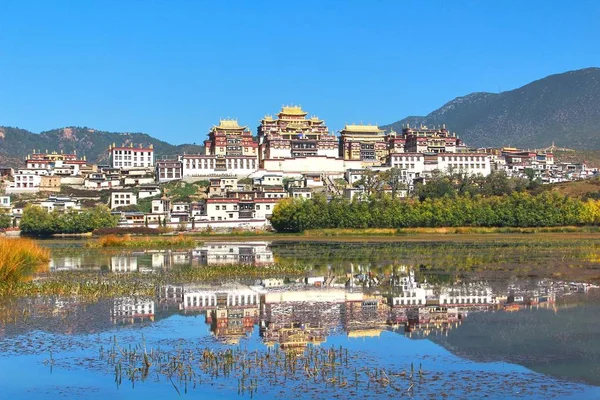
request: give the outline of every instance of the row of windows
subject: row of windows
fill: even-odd
[[[124,154],[129,155],[133,154],[134,155],[138,155],[148,154],[149,156],[153,153],[151,152],[133,151],[133,152],[130,150],[115,150],[114,149],[113,154],[123,155]]]
[[[140,162],[120,161],[115,161],[114,164],[115,167],[123,167],[127,166],[140,167],[148,166],[152,165],[150,160],[147,162]]]
[[[477,168],[475,169],[485,168],[485,164],[471,164],[453,163],[449,163],[450,168],[451,167],[460,169],[463,168],[467,169],[468,168],[473,169]]]
[[[227,206],[225,205],[219,206],[221,205],[216,205],[215,208],[215,210],[221,210],[225,211],[227,210]],[[266,210],[270,210],[271,209],[271,205],[268,204],[265,206]],[[233,209],[234,211],[238,210],[238,206],[237,205],[233,205]],[[260,210],[260,205],[256,205],[255,208],[258,210]]]
[[[421,157],[417,156],[395,156],[394,159],[394,161],[398,162],[399,161],[420,161],[421,159]]]
[[[440,161],[478,161],[483,162],[485,158],[485,157],[481,156],[442,156]]]

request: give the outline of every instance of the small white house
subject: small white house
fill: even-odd
[[[9,209],[11,208],[11,201],[10,196],[0,196],[0,208]]]
[[[138,199],[153,197],[161,194],[161,191],[159,187],[155,185],[149,185],[145,186],[142,186],[139,191],[138,194]]]
[[[137,198],[136,194],[132,191],[118,190],[120,191],[115,191],[111,192],[111,209],[118,208],[116,207],[121,207],[133,205],[137,205]]]

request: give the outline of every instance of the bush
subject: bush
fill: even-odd
[[[47,270],[50,257],[48,249],[43,248],[32,240],[23,238],[15,239],[0,238],[0,282],[14,283],[26,279],[35,273]]]
[[[97,236],[114,235],[157,235],[161,233],[159,229],[144,227],[132,227],[128,228],[115,227],[111,228],[102,228],[94,230],[92,234]]]
[[[575,225],[591,225],[600,223],[600,202],[593,200],[584,201],[570,198],[554,193],[544,192],[536,196],[523,192],[514,192],[510,195],[486,197],[469,195],[437,198],[428,198],[423,201],[404,201],[384,196],[366,201],[349,201],[342,199],[335,199],[329,202],[318,196],[310,200],[285,199],[277,203],[271,218],[272,225],[278,232],[302,232],[309,229],[347,228],[352,229],[382,228],[443,227],[545,227]]]
[[[0,229],[4,229],[9,228],[12,226],[12,219],[10,215],[8,213],[0,211]]]
[[[55,212],[49,213],[45,210],[37,206],[27,206],[24,211],[20,226],[22,233],[26,235],[43,236],[47,236],[55,234],[71,234],[91,232],[96,229],[108,227],[115,227],[118,222],[118,216],[112,215],[106,206],[101,206],[83,211],[71,210],[64,213]]]

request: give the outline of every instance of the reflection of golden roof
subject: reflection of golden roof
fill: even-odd
[[[225,344],[231,345],[235,345],[239,344],[241,337],[242,336],[227,336],[225,337],[220,337],[219,339]]]
[[[232,129],[237,130],[244,129],[247,127],[243,127],[238,124],[237,120],[229,119],[221,119],[219,125],[215,127],[221,129]]]
[[[283,106],[282,109],[281,114],[292,115],[303,115],[303,116],[307,115],[307,113],[303,111],[301,107],[299,106]]]
[[[377,125],[362,125],[350,124],[346,124],[343,130],[344,131],[348,132],[367,133],[383,133],[384,131],[380,129]]]
[[[382,330],[378,329],[362,329],[360,330],[356,330],[348,332],[347,336],[352,338],[365,337],[376,337],[380,336]]]

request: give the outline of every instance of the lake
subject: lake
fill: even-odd
[[[156,294],[145,296],[103,297],[92,300],[73,294],[11,298],[0,300],[0,384],[5,398],[49,399],[68,398],[162,399],[179,397],[236,398],[384,398],[406,396],[417,398],[600,398],[600,290],[597,285],[600,263],[600,239],[568,240],[507,237],[499,240],[447,241],[321,241],[299,240],[247,241],[209,240],[192,249],[162,250],[97,249],[85,247],[85,241],[53,240],[40,242],[53,250],[48,273],[37,278],[108,276],[153,281]],[[190,282],[167,279],[170,271],[213,268],[239,264],[267,270],[274,264],[306,266],[302,274],[266,276],[262,279],[232,278]]]

